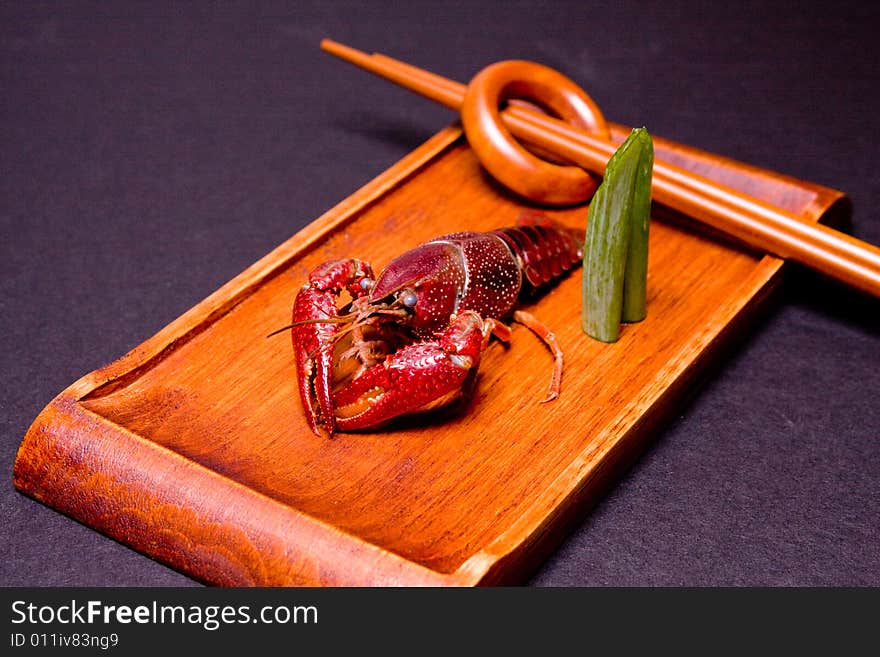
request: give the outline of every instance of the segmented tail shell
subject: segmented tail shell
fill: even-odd
[[[541,220],[523,219],[514,227],[503,228],[491,232],[506,243],[520,263],[525,278],[534,288],[551,281],[580,263],[583,257],[582,244],[582,237],[578,232],[546,219]]]

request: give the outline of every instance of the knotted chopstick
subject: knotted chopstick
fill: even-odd
[[[666,162],[655,159],[652,188],[654,199],[660,203],[737,238],[750,245],[779,257],[793,260],[880,298],[880,249],[823,225],[810,222],[796,215]],[[561,157],[585,169],[601,174],[618,145],[576,129],[555,118],[512,103],[501,114],[506,126],[515,136]],[[371,55],[325,38],[320,47],[331,54],[457,111],[461,109],[466,87],[462,84],[377,53]]]

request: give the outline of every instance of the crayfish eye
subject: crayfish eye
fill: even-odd
[[[417,295],[412,289],[408,289],[401,292],[400,299],[404,306],[408,308],[412,308],[416,305],[417,299]]]

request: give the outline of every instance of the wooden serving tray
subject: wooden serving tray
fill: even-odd
[[[80,379],[55,398],[36,419],[23,440],[14,468],[14,483],[21,491],[136,549],[204,581],[224,585],[470,585],[521,581],[598,497],[604,485],[642,449],[702,366],[748,319],[779,277],[781,260],[761,256],[679,221],[656,220],[651,229],[647,321],[624,327],[620,341],[610,346],[588,339],[580,329],[580,271],[576,271],[527,308],[554,329],[567,358],[562,393],[556,402],[541,405],[553,362],[548,350],[527,330],[515,324],[510,347],[493,343],[483,358],[474,399],[463,411],[405,421],[391,430],[339,435],[331,441],[310,433],[296,393],[293,355],[288,336],[265,337],[288,321],[292,299],[313,265],[331,258],[354,256],[370,259],[377,271],[395,255],[437,234],[466,229],[487,230],[511,224],[525,206],[486,178],[456,125],[440,133],[121,359]],[[656,139],[655,155],[815,220],[833,207],[844,213],[849,205],[841,193]],[[571,226],[585,227],[584,206],[546,212]],[[621,140],[629,131],[614,125],[615,139]]]

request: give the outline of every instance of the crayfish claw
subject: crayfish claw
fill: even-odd
[[[297,293],[292,312],[291,336],[297,367],[298,390],[310,429],[320,437],[320,423],[332,438],[336,428],[332,394],[334,346],[341,327],[336,298],[344,288],[354,297],[365,293],[359,282],[372,279],[373,274],[368,263],[354,259],[328,262],[318,266],[310,273],[309,282]]]
[[[314,380],[314,390],[317,398],[320,417],[328,434],[331,439],[335,431],[335,416],[331,390],[332,386],[333,358],[332,345],[329,349],[323,349],[320,353],[316,362],[316,368]],[[317,427],[313,427],[313,431],[320,436]]]
[[[308,424],[313,433],[319,436],[321,435],[318,428],[318,415],[313,403],[313,394],[312,390],[314,369],[314,361],[311,359],[307,359],[300,364],[300,369],[297,379],[299,393]]]
[[[478,314],[472,311],[463,311],[436,339],[417,342],[399,349],[382,362],[366,369],[347,384],[335,392],[336,424],[343,431],[371,428],[381,425],[403,414],[431,410],[448,404],[458,398],[471,380],[478,366],[485,343],[486,326]]]
[[[333,337],[337,328],[336,324],[323,322],[297,323],[332,316],[336,313],[332,295],[319,292],[310,287],[301,290],[296,299],[293,312],[294,325],[290,331],[297,365],[297,378],[300,397],[310,427],[316,435],[321,436],[318,426],[320,419],[332,436],[334,430],[332,401],[330,391],[332,384],[332,369]]]

